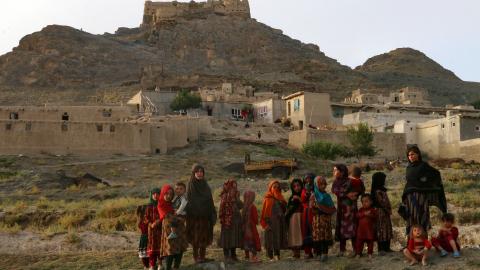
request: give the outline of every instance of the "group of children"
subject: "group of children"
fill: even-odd
[[[153,270],[156,266],[160,269],[162,265],[162,261],[166,259],[166,270],[179,269],[183,255],[188,246],[186,239],[185,232],[186,213],[185,209],[188,203],[185,197],[186,185],[180,182],[176,184],[174,188],[169,185],[164,185],[161,190],[157,188],[152,189],[150,193],[150,203],[147,205],[138,206],[136,211],[138,220],[138,227],[141,232],[138,255],[145,269]]]
[[[386,175],[380,171],[373,175],[371,193],[365,193],[365,187],[361,178],[361,169],[354,168],[350,176],[345,165],[339,164],[334,167],[332,188],[332,193],[338,198],[336,207],[330,194],[326,191],[327,181],[325,177],[308,174],[302,179],[293,179],[290,184],[291,195],[287,201],[282,194],[282,184],[278,181],[271,181],[264,196],[260,218],[255,203],[256,192],[250,190],[244,191],[242,202],[236,180],[229,180],[224,183],[220,198],[219,218],[221,225],[221,230],[218,244],[223,250],[226,263],[238,261],[236,250],[243,248],[246,260],[255,263],[260,261],[257,255],[261,250],[261,243],[257,225],[261,225],[264,232],[264,247],[270,260],[275,261],[280,259],[280,250],[291,249],[295,258],[300,258],[302,249],[307,259],[316,256],[322,261],[327,261],[329,248],[335,240],[340,242],[340,251],[338,256],[344,256],[347,240],[351,240],[355,257],[361,257],[366,243],[368,257],[372,258],[374,242],[377,242],[379,254],[391,252],[390,243],[393,236],[391,218],[392,210],[385,186]],[[160,265],[166,258],[166,270],[178,269],[184,252],[188,246],[185,236],[185,208],[188,203],[185,197],[186,185],[178,182],[173,189],[169,184],[160,189],[152,189],[150,196],[150,204],[138,207],[139,228],[143,234],[140,239],[139,254],[145,268],[154,269],[158,260]],[[444,225],[440,231],[438,237],[432,237],[432,243],[426,238],[424,228],[417,226],[412,227],[407,246],[404,250],[404,254],[412,264],[420,262],[427,264],[427,250],[434,245],[443,257],[452,251],[454,257],[459,257],[458,229],[453,226],[454,218],[450,213],[443,216]],[[336,213],[335,235],[332,234],[332,216]],[[358,210],[357,202],[360,197],[361,206]]]

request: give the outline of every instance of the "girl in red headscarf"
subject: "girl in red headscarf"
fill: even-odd
[[[257,252],[261,251],[261,244],[260,239],[257,228],[258,223],[258,211],[254,203],[255,201],[255,192],[250,190],[244,193],[244,206],[242,212],[242,216],[244,236],[243,238],[245,254],[247,260],[254,263],[259,262],[257,256]]]
[[[219,217],[221,225],[221,232],[218,245],[223,248],[225,260],[228,262],[238,261],[236,253],[236,248],[242,248],[243,244],[242,220],[240,211],[243,207],[243,204],[240,200],[240,194],[238,190],[236,180],[227,180],[224,184],[222,193],[220,194],[221,200],[219,212]]]
[[[160,256],[166,258],[166,270],[171,270],[173,265],[173,269],[179,269],[183,255],[188,246],[186,238],[184,222],[182,222],[176,217],[172,202],[174,195],[173,188],[169,185],[163,185],[158,201],[158,210],[160,221],[162,224],[162,232],[161,239]],[[169,237],[172,231],[174,227],[177,236],[174,238]]]
[[[272,260],[280,260],[280,249],[288,249],[287,234],[287,227],[285,221],[285,214],[287,202],[283,197],[279,181],[274,180],[269,183],[267,193],[265,194],[261,217],[261,224],[265,232],[265,247],[268,257]]]

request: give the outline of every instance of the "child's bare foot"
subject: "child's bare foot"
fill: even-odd
[[[418,263],[418,261],[416,260],[411,260],[409,264],[412,266]]]
[[[422,265],[425,266],[429,265],[428,264],[427,260],[425,259],[422,260]]]

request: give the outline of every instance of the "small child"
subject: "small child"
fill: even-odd
[[[350,184],[347,190],[347,193],[352,192],[353,192],[357,193],[357,197],[365,193],[365,187],[363,181],[361,177],[362,173],[362,170],[358,167],[354,166],[352,170],[351,176],[349,177],[350,181]]]
[[[370,194],[363,194],[361,198],[362,206],[358,211],[356,215],[358,222],[356,238],[356,244],[355,257],[361,257],[365,242],[367,243],[368,251],[368,256],[370,260],[373,254],[373,250],[374,242],[376,238],[375,226],[377,215],[377,211],[372,205],[372,199]]]
[[[138,253],[139,257],[141,260],[145,270],[149,268],[149,258],[147,253],[148,237],[148,221],[145,216],[147,205],[142,205],[137,207],[136,214],[138,223],[138,227],[141,233],[140,239],[139,242]]]
[[[378,215],[376,222],[377,239],[378,245],[378,250],[380,255],[385,255],[385,252],[392,252],[391,247],[390,249],[391,240],[393,237],[393,231],[391,219],[392,209],[387,192],[387,188],[385,186],[386,174],[382,172],[377,172],[372,175],[372,185],[370,194],[372,198],[373,206],[377,209]]]
[[[174,190],[170,185],[166,184],[162,188],[158,204],[158,211],[160,220],[162,224],[162,233],[160,241],[160,256],[166,259],[166,270],[179,269],[183,257],[183,253],[187,250],[188,245],[185,234],[185,228],[183,224],[178,222],[172,203],[174,195]],[[172,228],[175,228],[178,235],[173,239],[168,238],[171,233]]]
[[[288,201],[287,206],[285,217],[288,228],[288,245],[292,250],[294,258],[299,259],[300,257],[300,251],[302,247],[303,243],[302,229],[302,223],[303,205],[301,199],[301,195],[303,188],[303,183],[301,179],[295,179],[292,180],[290,187],[291,189],[291,195]]]
[[[332,224],[332,216],[336,210],[331,196],[326,192],[327,182],[325,178],[321,176],[316,176],[314,182],[314,191],[310,198],[310,207],[312,210],[312,237],[317,256],[320,256],[320,260],[323,262],[327,261],[329,246],[333,245]]]
[[[185,196],[186,189],[186,185],[182,182],[179,182],[175,184],[175,196],[172,202],[175,213],[177,216],[177,221],[180,222],[185,222],[186,212],[185,210],[188,203]],[[168,237],[169,241],[171,239],[175,239],[177,236],[175,227],[171,227],[171,232]]]
[[[423,266],[428,265],[428,251],[432,246],[430,242],[427,238],[424,230],[422,226],[418,225],[412,225],[409,238],[407,248],[404,249],[404,254],[409,261],[410,259],[410,265],[414,265],[421,260]]]
[[[243,229],[244,235],[243,240],[245,255],[245,259],[253,263],[257,263],[260,262],[257,256],[257,252],[261,251],[261,243],[257,227],[259,223],[258,216],[258,211],[254,203],[256,195],[254,191],[249,190],[244,193],[244,205],[242,211],[242,219]]]
[[[460,247],[458,239],[459,233],[458,228],[453,225],[455,221],[454,215],[450,213],[445,213],[442,217],[443,226],[440,229],[437,237],[432,237],[431,241],[433,246],[441,253],[441,257],[444,257],[453,252],[453,258],[460,258]]]

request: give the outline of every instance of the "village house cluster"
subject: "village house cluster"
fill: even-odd
[[[187,116],[171,110],[170,105],[177,95],[177,91],[160,89],[139,91],[124,106],[58,106],[28,107],[0,107],[0,135],[3,139],[0,143],[0,154],[30,154],[40,153],[63,154],[161,154],[198,140],[201,134],[206,134],[210,119],[251,122],[256,124],[290,126],[289,146],[300,149],[304,144],[322,140],[348,145],[346,131],[347,127],[365,123],[375,132],[374,144],[380,151],[380,156],[389,159],[403,159],[406,145],[416,144],[431,158],[461,158],[480,161],[480,111],[470,106],[455,106],[437,107],[431,106],[426,90],[407,87],[394,92],[388,96],[365,90],[356,90],[342,102],[331,102],[329,94],[301,91],[283,96],[275,92],[258,92],[252,86],[226,82],[216,86],[200,87],[191,93],[201,96],[201,108],[188,111]]]

